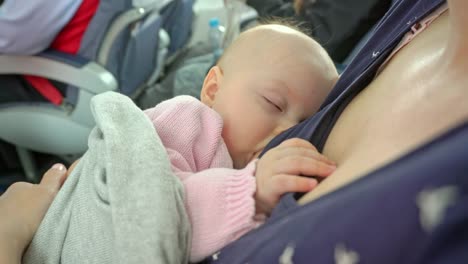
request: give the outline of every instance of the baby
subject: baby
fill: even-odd
[[[326,177],[335,170],[334,163],[323,156],[307,141],[298,139],[287,140],[258,159],[259,155],[272,138],[315,113],[339,77],[332,61],[322,47],[308,36],[289,26],[272,24],[258,26],[241,34],[226,51],[217,64],[211,68],[205,78],[200,95],[201,101],[188,96],[180,96],[163,102],[145,112],[151,120],[167,151],[174,172],[181,180],[185,189],[186,198],[185,202],[192,227],[191,261],[196,262],[213,253],[262,223],[279,200],[280,196],[288,192],[308,192],[317,185],[317,181],[309,176]]]

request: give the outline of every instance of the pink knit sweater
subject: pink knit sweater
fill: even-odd
[[[221,117],[213,110],[191,96],[179,96],[163,102],[155,107],[144,111],[152,122],[166,149],[174,172],[181,180],[185,188],[185,204],[192,226],[192,240],[190,256],[190,261],[196,262],[214,253],[230,242],[238,238],[261,223],[254,219],[255,207],[254,195],[256,187],[254,175],[255,167],[255,160],[241,170],[233,170],[233,163],[226,146],[221,136],[223,125]]]

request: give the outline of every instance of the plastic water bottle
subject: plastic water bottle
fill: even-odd
[[[221,24],[220,26],[220,22],[218,18],[211,18],[209,22],[209,38],[214,57],[214,60],[217,61],[222,54],[223,52],[223,41],[224,37],[225,29]]]

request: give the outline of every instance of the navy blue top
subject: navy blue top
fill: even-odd
[[[468,263],[468,123],[454,128],[425,145],[358,180],[303,206],[298,206],[292,195],[285,195],[267,223],[232,243],[208,259],[205,263],[332,263],[343,264],[366,263],[392,264],[399,263]],[[349,101],[371,81],[378,67],[413,24],[442,4],[443,0],[404,0],[397,3],[388,13],[367,45],[343,74],[318,114],[275,138],[266,149],[271,148],[288,138],[297,137],[308,139],[321,150],[334,123]]]

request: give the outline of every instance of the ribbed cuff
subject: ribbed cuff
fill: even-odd
[[[228,219],[227,226],[233,236],[231,239],[234,240],[256,227],[260,224],[264,222],[264,217],[258,216],[255,215],[255,201],[254,197],[256,189],[256,181],[254,176],[258,159],[256,159],[248,164],[244,169],[238,171],[228,179],[227,184],[225,201],[228,210],[227,221]]]

